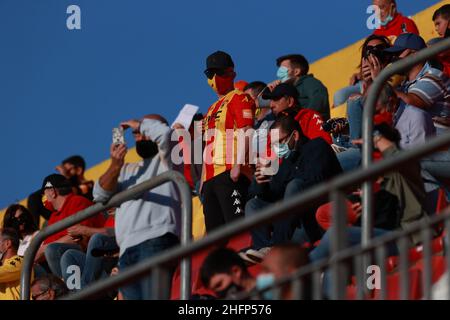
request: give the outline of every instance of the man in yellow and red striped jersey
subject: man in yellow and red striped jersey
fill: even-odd
[[[204,202],[204,212],[206,231],[208,232],[226,223],[243,216],[247,193],[252,173],[248,164],[248,151],[249,139],[245,139],[245,146],[238,143],[237,134],[245,132],[253,127],[255,107],[254,102],[246,93],[234,88],[234,80],[236,76],[234,69],[234,63],[230,55],[220,50],[208,56],[206,62],[207,68],[205,72],[210,86],[219,96],[218,101],[211,105],[203,121],[203,129],[205,141],[204,162],[202,177],[202,191]]]

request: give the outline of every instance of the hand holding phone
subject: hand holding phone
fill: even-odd
[[[125,142],[124,131],[122,127],[117,127],[119,128],[113,128],[113,137],[112,135],[113,144],[116,145],[125,144]]]

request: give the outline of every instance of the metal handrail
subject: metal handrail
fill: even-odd
[[[392,76],[410,68],[415,65],[423,62],[435,56],[440,53],[450,49],[450,37],[428,48],[421,50],[415,54],[396,62],[389,66],[383,69],[375,79],[369,89],[368,95],[363,110],[363,129],[362,136],[363,140],[362,153],[362,168],[366,169],[370,167],[372,163],[373,142],[372,138],[373,132],[373,119],[375,111],[375,107],[380,93],[384,85]],[[372,236],[373,224],[373,187],[370,180],[364,183],[362,189],[363,192],[362,203],[363,210],[362,215],[362,241],[363,245],[368,244]]]
[[[21,284],[21,300],[28,300],[30,297],[30,285],[32,269],[35,256],[41,244],[47,237],[94,216],[100,212],[119,205],[125,202],[136,198],[136,196],[167,182],[173,182],[178,188],[180,193],[182,214],[181,241],[182,245],[186,246],[191,242],[192,236],[192,205],[191,190],[184,177],[181,173],[174,171],[168,171],[128,189],[114,195],[106,203],[97,203],[83,210],[41,230],[32,240],[25,254],[20,282]],[[190,296],[191,270],[190,259],[187,257],[181,261],[181,269],[180,271],[182,279],[180,290],[182,299],[186,299]]]
[[[405,163],[419,159],[450,145],[450,132],[432,139],[428,143],[411,150],[405,151],[394,157],[382,160],[368,168],[355,171],[339,176],[330,181],[311,188],[297,196],[262,210],[258,215],[251,216],[228,224],[212,232],[205,237],[192,243],[188,246],[178,246],[158,256],[149,258],[134,266],[128,268],[116,276],[101,280],[76,293],[68,295],[63,299],[82,299],[93,298],[103,291],[117,288],[150,273],[152,269],[164,264],[184,258],[222,242],[242,233],[275,220],[300,212],[312,204],[317,204],[327,199],[328,193],[343,190],[349,187],[357,185],[367,180],[398,168]],[[333,238],[338,237],[338,231]],[[336,210],[333,215],[336,216]]]

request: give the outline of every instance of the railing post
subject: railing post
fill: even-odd
[[[337,189],[332,191],[331,195],[333,223],[331,229],[331,260],[340,251],[347,247],[347,233],[346,229],[347,221],[347,212],[344,193],[340,190]],[[332,271],[332,299],[337,300],[342,300],[346,298],[347,273],[347,269],[344,262],[340,261],[332,262],[331,273]]]

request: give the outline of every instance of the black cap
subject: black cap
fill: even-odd
[[[285,96],[292,97],[297,101],[298,99],[298,91],[292,84],[282,83],[277,86],[271,92],[267,90],[262,94],[262,98],[265,99],[273,100],[277,100]]]
[[[69,180],[65,177],[63,175],[57,174],[51,174],[44,179],[42,186],[42,191],[47,188],[71,188],[71,184]]]
[[[234,64],[232,59],[230,55],[222,51],[217,51],[207,57],[206,62],[206,66],[207,70],[210,69],[219,69],[234,68]]]

